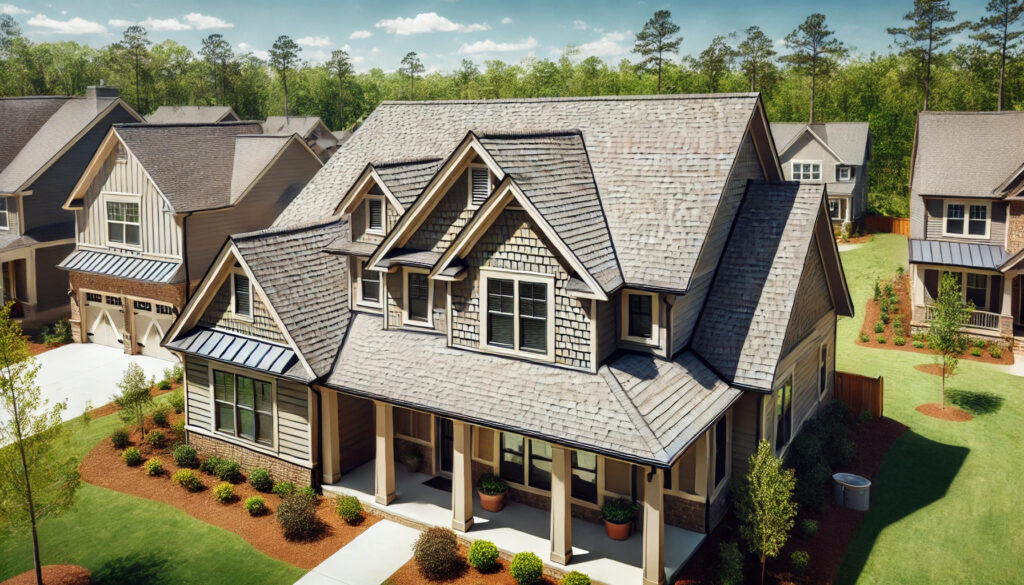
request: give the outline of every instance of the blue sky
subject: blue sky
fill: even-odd
[[[911,6],[911,0],[884,0],[799,2],[795,0],[711,2],[704,0],[661,2],[641,0],[581,0],[500,2],[485,0],[448,0],[372,2],[310,0],[299,2],[259,0],[240,2],[185,0],[161,2],[122,0],[14,0],[0,4],[0,12],[11,14],[20,22],[24,33],[34,41],[72,40],[98,47],[116,41],[125,27],[136,22],[146,27],[153,41],[172,39],[195,49],[203,36],[221,32],[240,52],[251,51],[261,56],[279,34],[287,34],[303,45],[302,58],[321,62],[335,48],[347,48],[360,72],[376,67],[392,71],[407,51],[417,51],[428,71],[455,69],[463,57],[480,63],[494,58],[514,63],[527,56],[554,58],[569,43],[579,46],[583,55],[597,55],[612,63],[630,55],[634,36],[656,9],[669,8],[684,38],[680,54],[697,54],[716,36],[758,25],[778,43],[811,12],[822,11],[841,40],[861,53],[887,52],[891,39],[884,27],[897,25]],[[985,0],[952,1],[959,19],[977,19],[984,11]]]

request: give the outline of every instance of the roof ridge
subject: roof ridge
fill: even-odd
[[[641,95],[617,96],[586,96],[531,98],[507,98],[460,100],[383,100],[380,105],[402,105],[471,104],[494,103],[561,102],[584,101],[639,101],[707,99],[721,99],[754,98],[761,94],[757,92],[743,92],[741,93],[723,93],[711,94],[707,93],[683,94]]]
[[[665,459],[666,448],[657,438],[653,430],[627,394],[621,383],[606,364],[598,368],[598,373],[608,384],[611,393],[636,429],[639,434],[653,454]]]
[[[0,97],[0,100],[10,101],[21,100],[37,100],[60,99],[66,100],[71,99],[84,99],[84,96],[58,95],[38,95],[36,96],[8,96]]]
[[[331,219],[292,225],[281,227],[273,227],[231,235],[230,238],[233,242],[244,241],[249,241],[279,235],[284,235],[306,231],[321,227],[325,227],[335,224],[341,225],[346,221],[342,218],[329,218]]]
[[[421,157],[423,158],[394,159],[396,160],[382,162],[370,163],[375,169],[396,167],[399,166],[406,166],[414,164],[423,164],[443,161],[443,158]]]
[[[557,137],[582,136],[582,130],[574,128],[563,130],[531,130],[527,129],[521,130],[504,131],[500,130],[487,130],[473,131],[478,138],[499,139],[526,138]]]
[[[236,121],[204,122],[159,122],[155,123],[147,122],[136,122],[118,123],[114,124],[115,127],[146,128],[190,127],[229,127],[251,125],[262,125],[262,122],[255,120],[240,120]]]

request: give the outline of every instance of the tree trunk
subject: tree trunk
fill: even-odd
[[[815,105],[816,77],[812,72],[811,98],[809,120],[812,125],[815,120],[815,111],[814,113]]]
[[[26,490],[28,509],[30,517],[33,548],[33,560],[37,585],[43,585],[36,518],[30,476],[24,446],[24,438],[22,434],[22,426],[16,397],[12,394],[16,391],[11,387],[14,422],[16,433],[16,440],[22,465]]]
[[[282,72],[283,83],[284,93],[284,112],[286,120],[289,116],[288,105],[287,75],[287,68],[284,68]]]
[[[343,79],[340,75],[339,78],[339,129],[344,129],[343,104]]]
[[[1001,49],[1001,60],[999,81],[997,111],[1003,111],[1004,86],[1004,82],[1006,59],[1006,54],[1005,31],[1004,32],[1004,40]]]
[[[662,53],[659,49],[658,64],[658,73],[657,94],[659,95],[661,94],[662,80]]]
[[[764,585],[766,573],[766,557],[762,553],[761,558],[761,585]]]

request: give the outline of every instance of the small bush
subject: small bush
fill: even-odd
[[[249,483],[255,489],[260,492],[267,493],[271,492],[274,486],[274,483],[268,470],[261,468],[256,468],[249,473]]]
[[[163,427],[167,426],[168,422],[168,407],[161,406],[154,410],[152,414],[152,418],[154,423],[158,426]]]
[[[124,449],[128,447],[130,443],[130,438],[128,430],[125,428],[119,428],[110,435],[111,442],[116,449]]]
[[[187,469],[180,469],[172,475],[172,480],[179,485],[191,492],[197,492],[201,490],[203,486],[201,481],[194,471]]]
[[[206,474],[215,475],[217,466],[221,464],[224,460],[218,457],[214,456],[210,456],[201,462],[200,466],[200,470]]]
[[[165,379],[157,382],[157,389],[165,391],[171,389],[171,382]]]
[[[973,347],[983,349],[986,347],[987,343],[984,339],[978,338],[974,338],[972,342]]]
[[[244,505],[245,508],[251,516],[261,516],[267,513],[268,509],[263,498],[258,496],[251,496],[245,500]]]
[[[924,341],[925,339],[925,334],[923,333],[913,333],[911,337],[914,341]]]
[[[314,539],[322,530],[323,526],[316,514],[316,501],[308,496],[298,493],[293,493],[282,500],[277,509],[277,520],[284,532],[285,537],[290,540],[302,541]]]
[[[123,459],[127,465],[132,467],[140,465],[142,462],[142,455],[138,448],[134,447],[128,447],[122,454]]]
[[[312,486],[303,486],[295,492],[299,494],[312,499],[319,504],[319,495],[316,491]]]
[[[213,495],[216,500],[221,503],[229,503],[235,499],[234,491],[234,487],[231,483],[225,482],[221,482],[213,488]]]
[[[890,283],[886,283],[884,286],[884,294],[886,298],[891,298],[894,294],[894,286]]]
[[[214,474],[218,479],[232,483],[239,483],[244,480],[240,470],[240,465],[238,462],[229,460],[220,460],[214,469]]]
[[[799,550],[793,552],[790,557],[790,564],[793,570],[798,573],[803,573],[807,568],[809,561],[809,554],[805,551]]]
[[[819,531],[819,526],[816,520],[807,519],[801,522],[800,527],[801,531],[805,537],[813,537],[817,535]]]
[[[155,448],[159,448],[163,446],[165,442],[165,436],[163,432],[159,430],[153,430],[146,434],[145,442]]]
[[[185,428],[185,420],[179,420],[171,424],[170,429],[172,433],[181,440],[185,440],[184,439],[186,435]]]
[[[901,336],[896,336],[898,337],[894,337],[894,345],[899,346],[904,346],[906,342],[905,338]]]
[[[533,585],[539,581],[542,575],[543,569],[543,564],[540,558],[533,553],[527,552],[523,552],[515,555],[510,565],[509,569],[510,573],[516,581],[518,585]]]
[[[457,539],[455,533],[450,529],[439,527],[432,527],[420,534],[413,546],[414,557],[421,572],[430,579],[437,580],[443,579],[453,574],[459,568],[461,561],[457,554]]]
[[[591,585],[592,582],[589,576],[583,573],[574,570],[564,576],[561,582],[561,585]]]
[[[294,484],[290,482],[278,482],[273,485],[272,492],[277,495],[281,496],[283,498],[294,494],[296,489]]]
[[[145,465],[146,470],[148,475],[153,476],[157,476],[163,474],[164,470],[162,463],[159,458],[154,458],[147,461]]]
[[[876,339],[877,343],[881,344],[885,344],[886,342],[886,338],[884,334],[877,334]]]
[[[719,548],[719,561],[717,569],[718,577],[717,583],[720,585],[743,585],[743,567],[744,559],[737,542],[722,542]]]
[[[882,323],[885,324],[889,324],[891,320],[889,313],[885,312],[887,313],[881,313],[880,318]]]
[[[988,347],[988,352],[990,356],[996,359],[1001,359],[1002,355],[1002,349],[998,346],[993,344]]]
[[[977,347],[973,347],[969,349],[972,356],[978,357],[982,356],[982,349]]]
[[[341,496],[336,499],[335,506],[336,513],[348,524],[352,525],[357,524],[363,520],[363,510],[361,502],[355,496]]]
[[[875,323],[874,328],[874,332],[877,333],[883,333],[885,329],[885,326],[883,322],[880,321]]]
[[[170,406],[171,406],[176,414],[180,414],[184,412],[185,403],[184,392],[180,389],[171,394],[169,401]]]
[[[861,343],[865,343],[869,342],[870,338],[868,334],[863,332],[861,332],[859,336]]]
[[[70,324],[68,318],[62,318],[53,324],[52,328],[44,326],[40,332],[40,338],[42,343],[49,345],[65,344],[73,342]]]
[[[170,370],[170,374],[169,378],[172,382],[177,383],[181,383],[184,378],[184,370],[183,365],[179,364],[175,364]],[[164,372],[166,378],[168,372],[166,369]]]
[[[498,565],[499,552],[497,547],[492,542],[484,540],[476,540],[470,546],[467,557],[470,565],[482,572],[490,572],[496,569]]]
[[[183,444],[176,447],[173,452],[173,457],[175,462],[179,467],[190,468],[194,468],[198,466],[198,460],[195,448],[190,445]]]
[[[913,341],[913,346],[916,348],[920,349],[924,348],[925,345],[923,341]]]
[[[874,283],[873,296],[873,300],[876,302],[880,301],[882,294],[879,280],[876,278]]]

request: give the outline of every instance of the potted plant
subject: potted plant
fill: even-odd
[[[608,537],[614,540],[624,540],[628,539],[631,533],[633,519],[638,507],[628,499],[620,498],[605,503],[602,508],[602,514],[606,530]]]
[[[423,456],[421,450],[415,445],[403,442],[402,456],[402,460],[409,472],[414,473],[420,470],[423,460]]]
[[[505,481],[491,472],[486,472],[479,478],[477,486],[482,508],[493,513],[502,510],[508,486]]]

